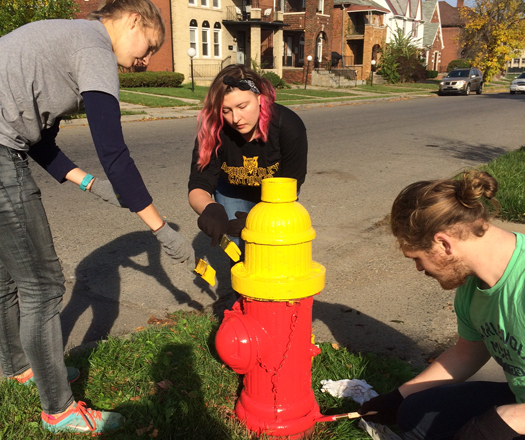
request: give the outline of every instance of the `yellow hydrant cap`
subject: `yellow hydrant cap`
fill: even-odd
[[[292,178],[268,178],[263,181],[261,196],[261,201],[272,203],[285,203],[297,200],[297,180]]]

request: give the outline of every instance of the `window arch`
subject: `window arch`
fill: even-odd
[[[221,25],[219,22],[215,22],[213,32],[213,56],[216,58],[221,58]]]
[[[202,56],[205,57],[209,57],[211,56],[210,51],[210,27],[209,22],[205,20],[202,23],[201,37],[202,41]]]

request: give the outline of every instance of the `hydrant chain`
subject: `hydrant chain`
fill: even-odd
[[[278,375],[281,370],[282,369],[287,358],[292,345],[293,338],[299,316],[298,311],[301,302],[297,302],[295,307],[295,311],[291,317],[290,333],[289,338],[287,345],[283,354],[283,358],[279,366],[275,372],[272,378],[272,382],[274,395],[274,408],[277,416],[278,404],[278,386],[277,388]]]

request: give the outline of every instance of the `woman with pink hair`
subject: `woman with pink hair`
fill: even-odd
[[[235,242],[242,246],[239,238],[249,210],[261,200],[261,183],[263,179],[273,177],[287,177],[296,179],[298,188],[304,183],[306,173],[308,144],[305,126],[298,115],[288,108],[275,103],[275,91],[269,81],[243,65],[230,65],[222,70],[214,80],[205,99],[204,106],[198,117],[198,132],[193,153],[189,186],[189,203],[199,216],[198,227],[212,239],[211,246],[216,246],[224,233],[234,238]]]

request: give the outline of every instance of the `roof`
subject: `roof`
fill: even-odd
[[[422,16],[423,20],[427,23],[430,23],[432,18],[434,14],[434,10],[435,10],[437,6],[438,0],[427,0],[422,2]]]
[[[385,13],[390,13],[390,11],[372,0],[334,0],[334,5],[350,5],[346,8],[350,12],[374,11]]]
[[[459,11],[457,7],[454,7],[445,1],[439,1],[439,9],[441,20],[441,27],[463,27],[465,24],[465,20],[460,17]]]
[[[439,31],[440,26],[439,23],[425,23],[424,29],[423,40],[423,46],[427,47],[432,46],[435,40],[436,36]]]

